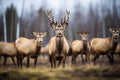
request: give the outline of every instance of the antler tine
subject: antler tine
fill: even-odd
[[[67,15],[71,14],[70,13],[70,11],[66,10]]]
[[[70,11],[66,10],[67,15],[67,19],[66,17],[64,17],[64,21],[68,22],[70,13]]]
[[[51,20],[50,16],[52,11],[48,9],[47,12],[47,14],[49,21],[53,23],[54,21],[54,17],[53,15]]]

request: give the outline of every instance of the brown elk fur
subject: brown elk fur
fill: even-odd
[[[15,44],[13,43],[4,42],[0,42],[0,56],[3,56],[4,58],[3,66],[4,65],[6,64],[7,57],[11,57],[14,64],[16,65],[15,60],[14,62],[14,58],[17,54],[17,51],[15,47]]]

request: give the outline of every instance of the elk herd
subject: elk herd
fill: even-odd
[[[11,57],[12,60],[15,65],[22,68],[22,63],[24,58],[26,57],[27,59],[27,68],[29,67],[30,59],[31,58],[35,59],[34,60],[34,66],[36,67],[37,62],[38,58],[41,53],[45,53],[48,55],[50,64],[51,64],[51,68],[56,68],[60,66],[61,63],[65,68],[65,63],[66,59],[68,56],[72,56],[71,61],[71,65],[74,66],[76,65],[76,60],[78,55],[81,55],[82,64],[86,63],[89,61],[94,63],[95,65],[96,63],[96,59],[98,59],[100,55],[107,55],[110,64],[111,66],[114,62],[114,54],[119,54],[120,56],[120,45],[118,44],[119,40],[119,38],[120,28],[111,28],[109,27],[108,29],[111,33],[111,37],[107,38],[93,38],[90,40],[88,40],[88,36],[90,35],[90,32],[80,31],[82,32],[77,32],[78,34],[81,38],[81,40],[76,40],[70,41],[66,38],[64,33],[66,28],[68,27],[69,17],[70,13],[71,12],[66,10],[66,16],[62,19],[60,24],[57,23],[57,21],[54,21],[54,16],[52,16],[51,11],[52,10],[47,10],[47,15],[50,25],[54,32],[55,33],[53,37],[51,37],[48,43],[45,47],[41,46],[44,41],[44,37],[48,35],[48,32],[43,32],[37,33],[39,32],[32,32],[35,39],[30,39],[23,37],[19,37],[16,41],[12,43],[6,42],[0,42],[0,57],[3,57],[3,65],[5,65],[8,57]],[[16,57],[16,61],[15,63],[14,57]],[[91,57],[92,54],[92,59]],[[17,65],[16,63],[17,61]]]

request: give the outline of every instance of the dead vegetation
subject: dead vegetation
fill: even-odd
[[[66,68],[62,68],[62,65],[61,67],[56,69],[52,69],[50,68],[50,64],[47,56],[43,55],[44,56],[39,56],[38,63],[37,67],[35,69],[34,66],[34,60],[31,59],[32,62],[29,64],[31,65],[29,69],[28,70],[25,66],[21,69],[19,69],[13,65],[11,60],[10,58],[8,59],[9,61],[7,65],[5,66],[1,66],[0,69],[0,80],[88,80],[86,79],[91,80],[119,80],[120,78],[120,68],[119,70],[120,64],[119,66],[120,62],[119,58],[116,54],[115,59],[115,65],[110,66],[109,63],[108,64],[106,57],[108,56],[103,56],[102,60],[101,58],[97,60],[97,65],[88,64],[82,65],[81,61],[81,57],[79,56],[78,55],[77,62],[78,63],[79,63],[77,67],[73,67],[69,66],[71,65],[70,63],[70,59],[67,58],[66,64]],[[27,61],[26,57],[23,61],[23,65],[26,65],[26,59]]]

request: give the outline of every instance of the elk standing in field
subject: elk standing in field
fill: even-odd
[[[4,42],[0,42],[0,56],[3,56],[4,58],[3,66],[4,65],[5,65],[8,57],[11,57],[12,60],[15,65],[16,65],[14,58],[16,55],[17,57],[17,51],[15,47],[15,44],[13,43]]]
[[[16,46],[18,53],[18,67],[20,64],[22,68],[22,61],[25,56],[27,57],[27,67],[29,67],[29,62],[30,58],[34,58],[34,65],[36,68],[37,60],[37,59],[40,53],[39,52],[42,46],[43,40],[44,38],[47,34],[47,32],[40,33],[34,32],[33,31],[33,35],[36,37],[36,41],[35,39],[29,39],[22,37],[18,38],[15,43],[16,45]]]
[[[91,39],[89,43],[90,49],[91,51],[89,52],[92,52],[93,56],[93,63],[95,64],[96,59],[100,56],[98,55],[107,55],[109,59],[110,65],[114,63],[114,60],[113,55],[118,43],[119,36],[120,28],[119,29],[117,28],[109,28],[109,30],[112,34],[112,37],[110,38],[95,38]]]
[[[68,11],[66,11],[67,15],[67,19],[66,17],[64,17],[64,21],[63,22],[61,18],[61,24],[60,25],[56,24],[58,23],[54,21],[54,16],[51,20],[50,17],[51,11],[49,10],[48,9],[47,13],[50,24],[50,26],[54,29],[55,33],[55,36],[51,38],[48,44],[49,59],[51,64],[52,69],[54,67],[55,68],[61,64],[61,61],[63,63],[63,67],[65,67],[65,63],[66,57],[68,53],[69,49],[69,46],[67,40],[64,35],[64,32],[66,28],[68,25],[69,16],[70,12]],[[56,60],[60,62],[58,64],[56,67]]]
[[[71,46],[72,51],[71,49],[72,53],[72,62],[71,60],[72,64],[72,65],[76,65],[76,59],[79,54],[81,54],[82,62],[83,63],[87,62],[87,58],[88,48],[88,44],[87,46],[88,42],[88,38],[89,32],[78,32],[78,36],[79,34],[82,38],[82,40],[74,40],[72,43],[72,48]],[[85,59],[84,60],[83,55],[85,55]]]

